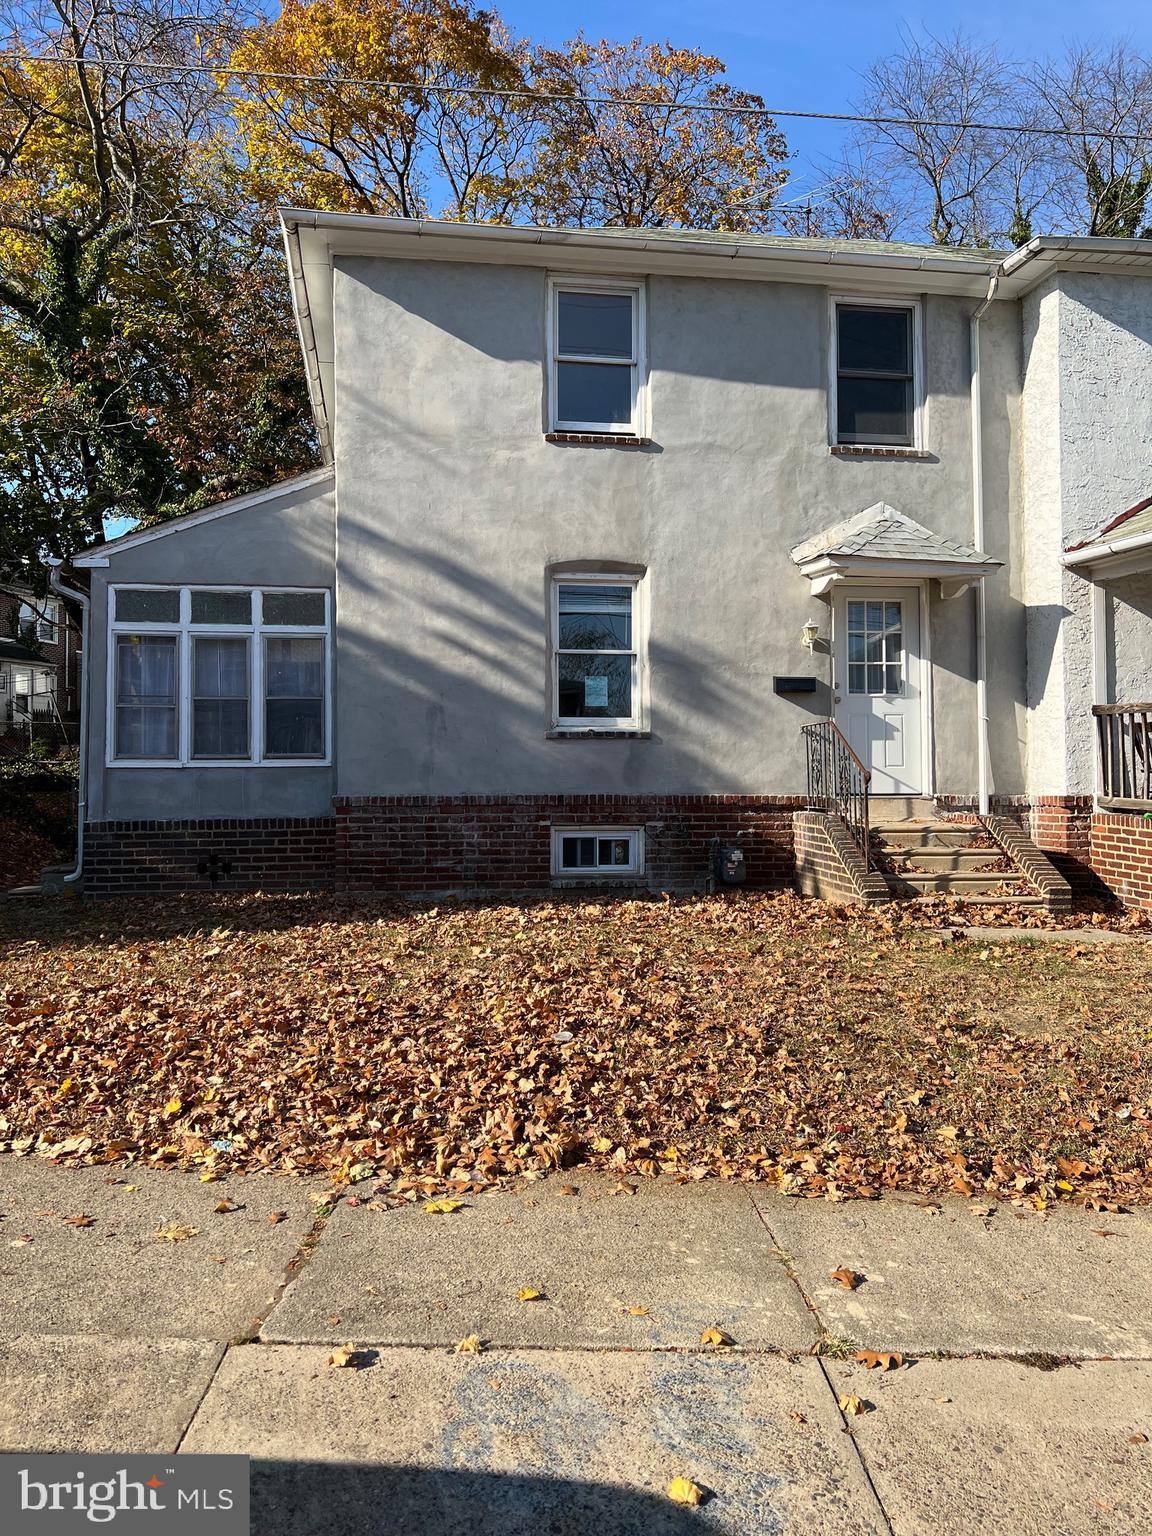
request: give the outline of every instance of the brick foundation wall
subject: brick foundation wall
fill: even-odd
[[[887,883],[879,872],[869,869],[854,840],[839,816],[819,811],[798,811],[793,816],[796,868],[796,885],[801,894],[844,904],[867,905],[892,900]]]
[[[551,830],[554,825],[642,827],[645,833],[646,873],[633,884],[676,891],[702,890],[709,875],[709,842],[713,837],[744,848],[749,888],[779,888],[790,884],[794,872],[792,813],[802,798],[728,795],[528,795],[520,796],[400,797],[338,798],[335,802],[337,825],[337,888],[351,893],[378,890],[412,894],[451,891],[477,894],[551,888]]]
[[[1108,888],[1128,906],[1152,910],[1152,823],[1139,814],[1118,812],[1099,812],[1091,817],[1090,832],[1091,860],[1093,868]]]
[[[85,833],[85,893],[98,897],[140,894],[161,895],[214,889],[235,890],[300,891],[333,889],[336,864],[336,820],[329,818],[180,821],[118,821],[90,824]]]

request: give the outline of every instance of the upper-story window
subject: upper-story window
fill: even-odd
[[[59,603],[54,599],[42,599],[34,602],[30,601],[21,602],[18,622],[21,630],[32,629],[38,642],[51,644],[56,642],[59,619]]]
[[[328,761],[329,594],[325,591],[218,588],[116,587],[111,593],[110,638],[109,763],[163,766],[310,763]]]
[[[835,389],[833,413],[834,442],[839,444],[918,447],[918,306],[914,304],[841,301],[835,304]]]
[[[639,435],[643,335],[642,286],[637,283],[575,279],[553,279],[550,286],[551,309],[549,347],[550,375],[549,417],[551,430]]]

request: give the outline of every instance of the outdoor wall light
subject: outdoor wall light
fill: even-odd
[[[802,642],[809,651],[813,650],[820,637],[820,627],[818,623],[810,621],[804,624],[801,633]]]

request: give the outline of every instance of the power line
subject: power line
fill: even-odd
[[[98,56],[81,58],[62,54],[29,54],[2,51],[0,61],[70,65],[111,69],[136,69],[176,76],[194,74],[333,86],[343,86],[480,98],[529,100],[544,103],[636,108],[664,112],[714,113],[723,115],[770,119],[781,118],[903,128],[934,128],[1047,137],[1071,137],[1148,144],[1150,135],[1109,129],[1058,125],[1006,123],[827,112],[691,102],[671,102],[640,98],[594,96],[575,92],[546,92],[523,88],[501,88],[443,85],[414,81],[368,79],[357,76],[298,73]]]

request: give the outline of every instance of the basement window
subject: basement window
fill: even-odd
[[[643,870],[643,834],[640,828],[558,827],[552,829],[553,875],[577,878],[601,878],[640,874]]]

